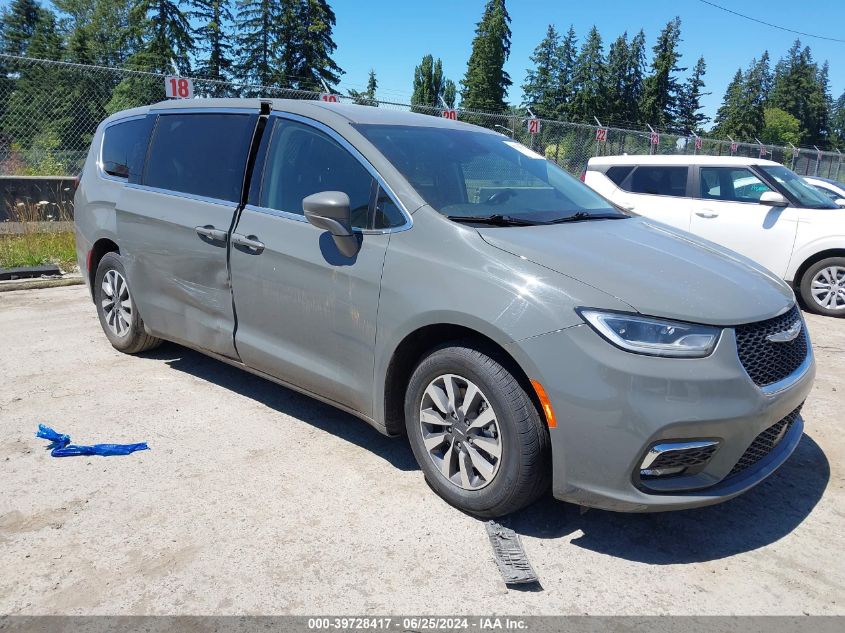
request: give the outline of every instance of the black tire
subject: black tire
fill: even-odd
[[[836,309],[828,308],[817,302],[811,291],[813,280],[820,272],[826,268],[837,266],[841,268],[845,269],[845,257],[831,257],[819,261],[809,267],[804,273],[800,281],[800,292],[801,298],[807,310],[814,313],[828,316],[839,317],[845,317],[845,308]]]
[[[442,498],[455,507],[480,517],[489,518],[504,516],[530,504],[548,490],[551,476],[549,433],[534,403],[525,388],[507,367],[509,362],[497,360],[497,354],[465,341],[457,341],[436,348],[419,363],[412,374],[406,391],[405,406],[406,429],[413,452],[429,484]],[[480,389],[494,411],[501,441],[501,456],[497,471],[490,481],[479,490],[467,490],[446,478],[436,466],[424,444],[420,420],[420,409],[425,391],[432,381],[445,374],[454,374],[471,381]]]
[[[129,296],[130,307],[128,325],[122,333],[116,333],[108,323],[108,319],[103,303],[109,299],[103,286],[104,277],[111,271],[116,271],[125,282],[127,289],[129,289],[127,276],[120,255],[110,251],[100,260],[95,277],[93,291],[98,315],[102,329],[114,348],[128,354],[135,354],[153,349],[161,344],[161,339],[145,333],[143,321],[131,297],[131,289]]]

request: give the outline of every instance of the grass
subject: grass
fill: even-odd
[[[76,267],[75,237],[73,231],[68,230],[68,223],[72,221],[72,214],[64,206],[46,202],[34,203],[19,203],[8,208],[11,232],[0,232],[0,268],[10,268],[52,264],[56,264],[64,272],[73,271]]]
[[[61,232],[27,232],[20,234],[0,234],[0,268],[9,268],[40,265],[45,264],[57,264],[62,271],[72,271],[76,266],[75,236],[73,232],[65,231]]]

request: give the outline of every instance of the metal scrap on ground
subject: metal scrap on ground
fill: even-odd
[[[59,433],[40,423],[35,437],[51,441],[47,448],[53,457],[60,457],[86,455],[97,455],[102,456],[125,455],[141,450],[149,450],[148,445],[144,442],[132,444],[99,444],[88,446],[71,445],[69,435]]]
[[[525,553],[519,536],[512,530],[504,527],[491,520],[486,523],[486,528],[495,556],[496,562],[506,584],[520,584],[539,583],[538,578]]]

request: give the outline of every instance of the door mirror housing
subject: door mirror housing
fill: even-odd
[[[360,247],[358,236],[353,233],[351,221],[350,200],[346,193],[335,191],[325,191],[310,195],[303,199],[303,208],[306,219],[315,227],[328,231],[331,235],[339,251],[346,257],[355,257]]]
[[[772,191],[767,191],[762,194],[759,200],[759,203],[767,206],[781,207],[785,207],[789,204],[786,198],[780,193]]]

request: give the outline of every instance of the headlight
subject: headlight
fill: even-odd
[[[596,311],[591,309],[579,308],[578,313],[594,330],[611,343],[627,351],[654,356],[679,357],[704,357],[709,355],[715,347],[722,330],[715,327],[685,323],[621,313]]]

